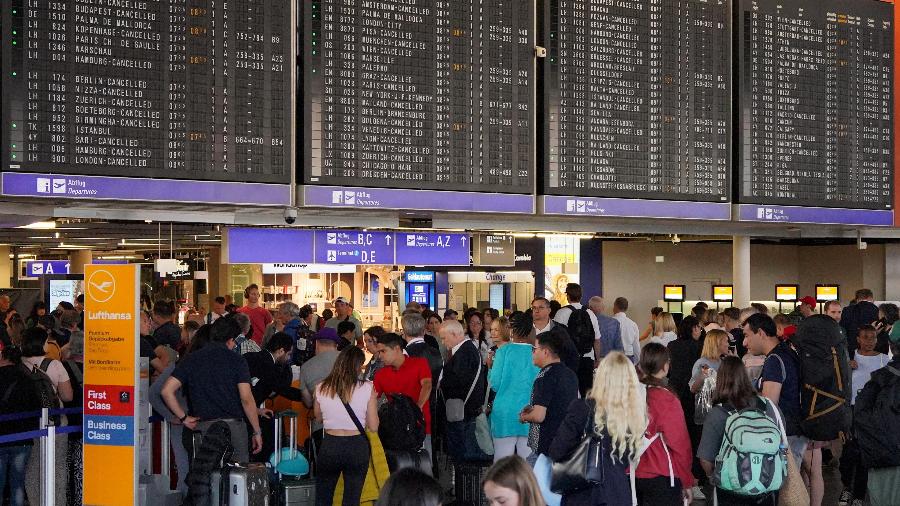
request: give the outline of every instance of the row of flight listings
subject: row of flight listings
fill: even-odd
[[[68,18],[44,8],[24,11],[27,25],[105,36],[81,36],[75,45],[43,44],[42,32],[26,30],[28,50],[4,59],[3,172],[286,183],[297,166],[308,204],[375,208],[392,197],[377,193],[381,189],[500,193],[490,204],[472,204],[472,211],[533,212],[534,200],[514,200],[514,196],[544,195],[543,212],[558,214],[629,215],[651,204],[660,217],[722,218],[731,202],[756,205],[746,217],[789,222],[783,211],[762,206],[803,206],[891,212],[893,204],[893,134],[894,6],[877,0],[550,0],[380,0],[376,1],[310,0],[295,8],[286,0],[259,5],[244,1],[185,10],[185,16],[165,16],[156,4],[137,3],[121,10],[98,10],[87,0],[72,0]],[[297,69],[278,63],[293,52],[291,12],[298,13],[300,54]],[[157,44],[132,43],[134,18]],[[116,78],[117,65],[129,67],[129,79]],[[673,202],[696,204],[688,210],[670,207]]]

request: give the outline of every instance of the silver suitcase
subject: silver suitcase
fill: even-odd
[[[270,500],[268,477],[268,469],[264,464],[256,463],[248,464],[228,464],[222,469],[218,480],[215,479],[215,473],[211,481],[212,499],[212,504],[226,506],[269,506]],[[215,481],[219,481],[219,487],[216,486]],[[220,491],[216,499],[216,491]]]

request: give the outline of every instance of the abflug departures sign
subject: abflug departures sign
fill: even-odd
[[[544,193],[548,195],[637,198],[715,202],[727,202],[730,196],[732,0],[687,1],[683,0],[544,0],[541,40],[548,50],[544,89],[546,132]]]
[[[530,194],[533,190],[535,140],[534,131],[534,0],[380,0],[374,1],[312,0],[301,2],[304,66],[310,70],[303,73],[304,179],[309,184],[436,190],[473,191]]]
[[[740,202],[866,209],[891,209],[893,196],[893,83],[894,5],[875,0],[741,0],[738,39],[741,117],[739,138]]]
[[[290,181],[292,110],[291,66],[293,62],[291,4],[288,0],[251,1],[125,0],[9,0],[2,9],[2,171],[280,183]]]

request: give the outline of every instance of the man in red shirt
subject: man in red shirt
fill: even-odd
[[[251,339],[261,346],[266,327],[274,320],[270,311],[259,304],[260,294],[259,287],[255,284],[248,285],[243,293],[246,300],[246,305],[237,309],[237,312],[245,314],[249,317],[251,324],[252,332]]]
[[[431,426],[431,415],[429,401],[432,389],[432,375],[427,359],[406,356],[404,350],[406,343],[402,337],[394,333],[387,333],[378,338],[377,353],[385,365],[376,374],[374,378],[374,388],[379,395],[397,393],[405,395],[414,400],[422,411],[425,419],[426,433],[424,448],[432,455]]]

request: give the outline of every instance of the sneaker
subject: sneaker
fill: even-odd
[[[692,492],[694,500],[702,500],[700,501],[706,500],[706,497],[699,486],[695,486],[692,488]]]
[[[839,506],[846,506],[850,505],[853,501],[853,496],[852,492],[848,489],[844,489],[840,495],[838,503]]]

